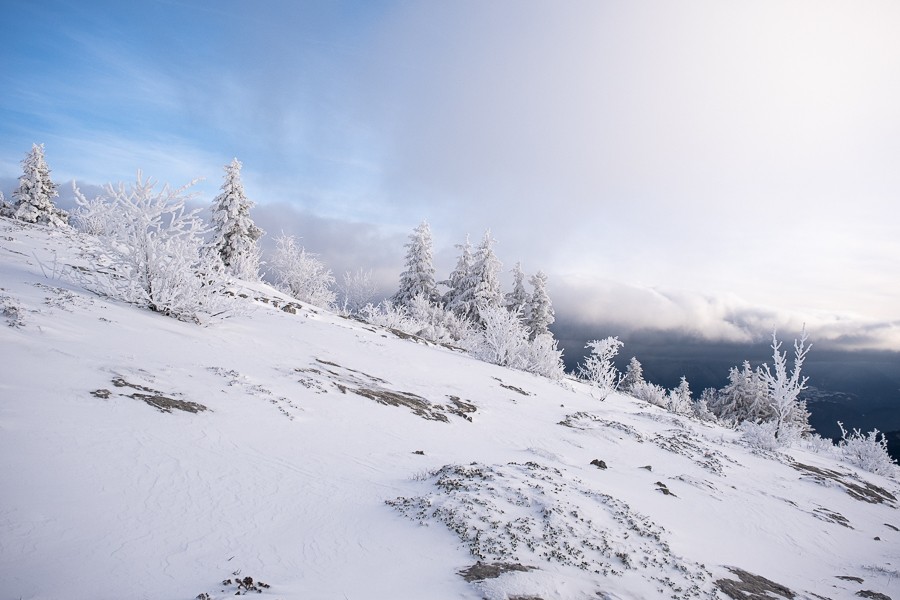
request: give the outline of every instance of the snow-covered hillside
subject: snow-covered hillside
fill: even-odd
[[[740,444],[737,432],[677,416],[623,395],[603,395],[575,380],[560,383],[476,361],[464,354],[298,304],[263,284],[245,287],[244,313],[201,327],[96,296],[72,282],[91,269],[89,236],[0,220],[0,597],[21,599],[225,598],[255,587],[261,599],[405,599],[900,598],[900,484],[797,447],[780,454],[758,454]]]

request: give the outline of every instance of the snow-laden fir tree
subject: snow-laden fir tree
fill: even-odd
[[[22,162],[23,173],[19,178],[19,185],[13,193],[15,201],[15,218],[30,223],[36,223],[59,227],[68,226],[68,214],[54,205],[53,198],[58,197],[57,187],[50,178],[50,170],[44,158],[44,145],[33,144],[32,149]]]
[[[644,384],[644,381],[642,365],[636,357],[632,357],[627,365],[625,373],[620,383],[619,388],[624,391],[629,392],[636,385]]]
[[[728,384],[714,394],[707,394],[708,409],[723,421],[737,423],[748,421],[756,423],[767,421],[771,419],[773,414],[769,397],[768,387],[762,376],[760,369],[753,369],[748,361],[745,361],[740,369],[736,367],[731,368],[728,377]]]
[[[491,234],[490,230],[487,230],[475,252],[472,270],[474,282],[474,300],[477,313],[476,320],[479,324],[483,324],[483,318],[479,315],[483,309],[503,307],[503,296],[499,279],[499,275],[502,264],[496,256],[493,249],[495,241]]]
[[[434,304],[440,300],[436,288],[434,276],[432,241],[431,231],[427,221],[423,221],[409,236],[409,241],[404,245],[407,249],[405,264],[406,270],[401,274],[399,289],[392,299],[395,305],[408,306],[414,297],[421,295]]]
[[[686,377],[682,376],[679,385],[675,388],[669,391],[668,398],[668,405],[667,407],[669,411],[677,414],[688,415],[693,413],[692,393],[690,389],[689,384]]]
[[[0,192],[0,217],[15,218],[15,211],[14,207],[7,202],[2,192]]]
[[[440,282],[449,289],[442,297],[442,301],[445,308],[466,321],[474,321],[476,312],[474,299],[475,281],[473,274],[474,259],[468,234],[464,243],[456,245],[460,252],[456,266],[447,280]]]
[[[534,290],[529,298],[525,314],[526,324],[531,332],[531,339],[549,333],[549,327],[555,320],[555,313],[546,289],[547,277],[543,271],[539,271],[528,280]]]
[[[239,278],[252,281],[259,280],[260,251],[258,241],[264,233],[252,220],[249,213],[254,204],[246,197],[240,175],[242,163],[235,158],[230,164],[225,166],[225,175],[220,194],[213,200],[212,215],[214,234],[211,246],[220,259],[229,273]]]
[[[530,299],[529,295],[525,289],[524,284],[524,273],[521,266],[521,262],[517,262],[511,271],[513,275],[513,289],[505,295],[505,306],[509,312],[520,314],[527,322],[528,317],[527,309]]]

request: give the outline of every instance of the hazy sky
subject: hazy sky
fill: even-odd
[[[475,1],[243,2],[187,0],[132,2],[2,0],[3,44],[0,60],[0,178],[15,178],[31,142],[43,142],[55,179],[93,184],[132,179],[136,169],[177,185],[204,176],[198,189],[207,203],[215,195],[232,156],[244,161],[244,185],[264,229],[300,234],[309,251],[319,252],[335,271],[371,267],[391,286],[401,270],[404,236],[425,217],[432,224],[439,277],[445,277],[455,261],[454,243],[492,228],[505,269],[522,260],[526,271],[546,270],[559,319],[597,327],[600,335],[652,328],[735,342],[807,323],[815,339],[863,347],[900,347],[900,2],[733,2]]]

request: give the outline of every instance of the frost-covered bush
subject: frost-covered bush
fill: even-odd
[[[667,391],[661,386],[645,381],[639,381],[631,386],[630,393],[635,398],[663,408],[667,408]]]
[[[803,445],[809,450],[817,454],[831,454],[835,452],[836,448],[832,440],[828,438],[825,438],[815,433],[812,433],[803,438]]]
[[[471,324],[449,311],[444,309],[443,305],[431,303],[425,294],[417,294],[408,301],[407,312],[412,327],[416,328],[415,334],[426,339],[439,343],[451,344],[467,338],[471,335]]]
[[[591,349],[590,355],[585,359],[584,364],[578,365],[578,373],[584,379],[602,389],[609,390],[615,389],[619,373],[612,362],[619,350],[624,344],[616,337],[608,337],[601,340],[590,341],[585,347]]]
[[[204,251],[204,234],[208,232],[196,210],[190,211],[185,208],[189,184],[175,190],[166,185],[157,191],[155,181],[149,178],[144,180],[139,170],[135,183],[128,186],[122,183],[106,186],[104,198],[97,200],[110,206],[100,237],[105,242],[108,265],[86,276],[86,286],[98,293],[125,301],[181,320],[198,322],[207,316],[220,314],[234,308],[236,302],[225,294],[228,281],[211,255]]]
[[[801,427],[791,423],[782,423],[780,427],[776,420],[755,423],[751,421],[741,422],[740,429],[742,433],[741,438],[749,447],[770,451],[791,446],[802,438],[805,432]]]
[[[769,421],[757,424],[751,421],[745,421],[740,425],[740,430],[742,434],[741,439],[748,445],[753,448],[770,451],[776,450],[782,446],[779,439],[775,435],[778,428],[777,424],[773,421]]]
[[[513,313],[501,306],[485,306],[480,309],[481,320],[483,325],[471,339],[470,347],[472,355],[480,360],[517,369],[524,369],[527,365],[526,354],[529,332],[522,322],[518,313]]]
[[[838,448],[843,459],[864,470],[881,475],[897,475],[897,464],[888,454],[886,437],[876,429],[866,434],[862,434],[858,428],[849,433],[840,421],[838,423],[842,433],[842,438],[838,443]]]
[[[113,230],[115,222],[119,217],[116,210],[116,203],[110,201],[108,197],[98,196],[91,200],[87,199],[79,189],[73,184],[76,208],[72,213],[70,219],[73,226],[78,230],[84,233],[96,236],[102,236]]]
[[[365,321],[374,325],[396,330],[413,335],[415,335],[417,329],[416,325],[410,318],[406,308],[395,304],[387,299],[376,305],[371,303],[366,305],[360,310],[360,314]]]
[[[295,237],[282,234],[275,239],[276,248],[269,264],[269,270],[275,280],[276,287],[301,301],[323,308],[332,308],[336,297],[331,288],[335,280],[330,270],[313,254],[306,252],[305,248],[299,245]]]
[[[562,357],[564,352],[559,349],[557,340],[549,333],[543,333],[530,341],[526,349],[526,371],[555,380],[561,379],[565,375]]]
[[[341,313],[345,315],[355,315],[360,313],[364,307],[372,302],[377,293],[377,287],[373,279],[371,270],[358,269],[354,272],[345,272],[341,280],[338,284],[338,306]]]

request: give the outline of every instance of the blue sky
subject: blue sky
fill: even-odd
[[[56,180],[88,186],[131,179],[137,170],[176,185],[201,176],[200,201],[210,201],[232,156],[243,160],[245,185],[264,229],[296,233],[336,271],[371,267],[388,287],[400,273],[405,234],[427,217],[434,233],[439,278],[453,266],[456,242],[492,228],[506,269],[521,259],[527,271],[546,270],[559,317],[609,335],[650,328],[730,341],[759,339],[773,328],[795,330],[805,321],[815,339],[851,347],[900,348],[900,238],[897,225],[900,215],[900,5],[894,2],[553,2],[525,1],[385,2],[3,1],[3,47],[0,62],[0,181],[8,194],[31,142],[43,143]]]

